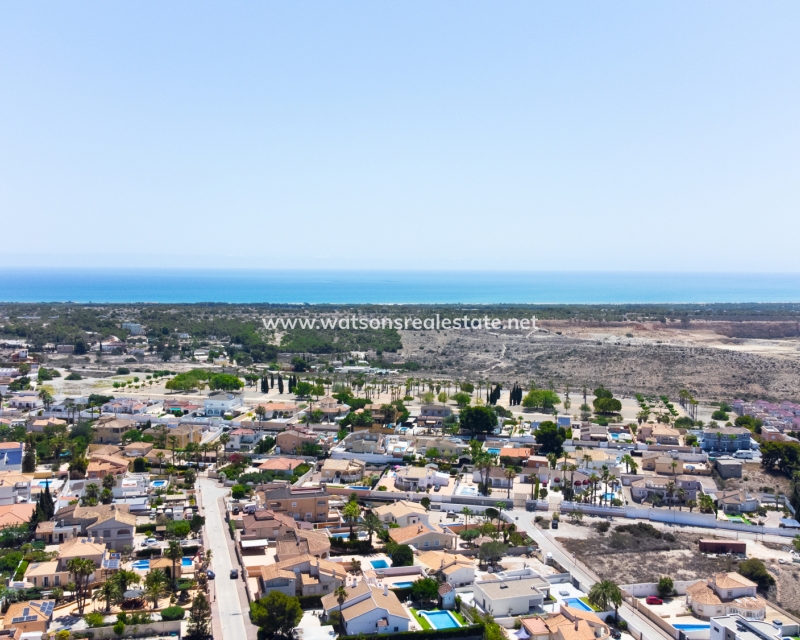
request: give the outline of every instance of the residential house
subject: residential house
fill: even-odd
[[[526,635],[517,637],[526,637],[530,640],[605,640],[611,637],[609,627],[594,613],[562,605],[559,612],[545,617],[538,617],[522,618],[521,622]]]
[[[385,523],[395,524],[402,528],[421,523],[427,523],[429,519],[428,513],[422,505],[416,502],[401,500],[396,502],[378,507],[373,509],[373,512]]]
[[[331,545],[327,535],[314,530],[294,529],[286,531],[276,542],[276,552],[275,557],[278,562],[299,556],[308,555],[323,559],[329,557]]]
[[[238,428],[229,432],[230,440],[226,446],[226,450],[242,451],[241,450],[247,451],[251,450],[254,445],[262,436],[258,436],[254,430],[245,428]]]
[[[256,467],[263,471],[271,471],[276,474],[289,476],[293,475],[295,469],[305,462],[301,459],[280,457],[268,459]]]
[[[11,396],[6,398],[9,407],[26,411],[32,411],[40,409],[44,406],[42,401],[38,396],[38,391],[19,391],[13,393]]]
[[[38,600],[34,601],[19,602],[11,604],[3,617],[3,629],[16,629],[19,634],[40,632],[45,633],[52,618],[55,600]]]
[[[181,449],[185,449],[187,445],[191,442],[196,444],[200,444],[203,438],[204,428],[200,426],[192,424],[182,424],[178,426],[170,429],[167,435],[167,442],[171,448],[172,437],[177,438],[176,448]]]
[[[700,481],[689,475],[680,475],[673,477],[666,477],[658,476],[642,478],[631,483],[631,495],[635,502],[640,502],[656,496],[663,502],[679,503],[680,499],[677,489],[683,489],[684,495],[684,500],[696,500],[702,489],[702,485]]]
[[[33,514],[37,506],[33,503],[19,503],[17,504],[7,504],[0,506],[0,529],[12,526],[18,526],[29,523]]]
[[[237,408],[243,406],[243,400],[241,395],[224,391],[212,391],[204,402],[204,411],[206,416],[223,416],[227,414],[234,414]]]
[[[110,416],[103,416],[94,424],[94,442],[100,444],[120,444],[122,440],[122,436],[129,430],[136,429],[137,425],[135,421],[129,419]]]
[[[363,477],[366,465],[363,461],[354,459],[335,459],[329,458],[323,461],[320,468],[321,476],[321,482],[336,483],[348,483],[359,482]]]
[[[445,528],[428,522],[420,522],[405,527],[389,529],[389,536],[395,543],[408,545],[421,550],[430,550],[456,548],[457,536]]]
[[[257,510],[253,513],[244,515],[241,520],[242,524],[242,528],[240,536],[240,540],[276,540],[297,528],[297,523],[293,518],[283,513],[279,513],[269,510]]]
[[[55,523],[51,535],[54,543],[60,543],[79,536],[90,536],[108,544],[112,548],[121,551],[124,546],[128,545],[132,546],[135,526],[135,516],[131,515],[129,505],[110,504],[87,507],[72,505],[58,510],[53,519]]]
[[[137,399],[129,398],[116,398],[102,405],[101,410],[102,414],[126,414],[133,415],[146,413],[148,405]]]
[[[415,426],[428,429],[436,428],[441,429],[444,425],[444,421],[453,413],[452,408],[445,405],[424,405],[420,407],[420,412],[415,421]]]
[[[257,405],[264,408],[264,420],[283,419],[293,418],[298,412],[297,405],[294,403],[280,402],[268,402]]]
[[[684,470],[684,464],[682,460],[663,453],[658,452],[644,451],[642,457],[642,470],[654,471],[658,474],[667,475],[682,474]]]
[[[349,411],[349,406],[345,404],[339,403],[336,399],[329,397],[325,397],[316,402],[311,404],[308,411],[312,412],[317,411],[321,411],[324,415],[326,420],[331,421],[337,417],[346,415]]]
[[[474,604],[486,613],[499,617],[511,616],[528,614],[533,609],[541,609],[549,593],[550,583],[539,575],[529,569],[497,574],[487,579],[474,582]]]
[[[342,585],[347,574],[341,564],[306,554],[297,556],[268,565],[259,567],[255,574],[258,581],[258,599],[272,591],[278,590],[290,596],[307,596],[332,594],[338,587]]]
[[[126,474],[129,468],[130,460],[119,456],[109,456],[93,454],[89,454],[86,476],[86,480],[90,481],[95,480],[100,484],[105,476],[110,474],[117,478]]]
[[[272,484],[262,486],[257,493],[257,497],[261,504],[270,510],[277,512],[285,512],[296,520],[303,520],[309,522],[327,522],[329,518],[329,503],[330,497],[323,489],[315,488],[296,488],[284,482],[276,482]]]
[[[757,497],[746,492],[745,490],[738,489],[736,490],[726,490],[716,493],[717,505],[724,513],[731,513],[735,514],[752,512],[758,508],[760,503]]]
[[[134,458],[146,458],[148,454],[154,447],[153,443],[141,442],[135,442],[127,445],[123,448],[124,456]]]
[[[781,640],[786,637],[797,637],[800,633],[800,625],[784,616],[780,619],[776,619],[777,624],[764,620],[747,619],[739,615],[712,617],[710,621],[710,640]]]
[[[0,442],[0,471],[22,471],[22,442]]]
[[[332,612],[340,610],[345,632],[349,635],[409,632],[411,621],[410,615],[386,584],[383,588],[371,586],[363,581],[352,587],[347,587],[348,595],[341,605],[334,593],[322,597],[322,602],[326,617]]]
[[[136,516],[131,514],[129,510],[114,509],[99,516],[94,523],[86,527],[87,534],[96,540],[101,540],[111,548],[121,552],[124,546],[133,546],[136,523]]]
[[[637,434],[639,442],[646,442],[650,441],[662,445],[680,445],[681,434],[679,430],[673,428],[666,425],[648,423],[638,427]]]
[[[12,505],[22,502],[30,502],[31,498],[31,478],[15,471],[0,471],[0,505]]]
[[[697,617],[707,619],[714,616],[739,615],[745,618],[755,620],[764,620],[766,613],[766,603],[764,599],[757,595],[757,584],[735,572],[723,573],[716,574],[709,578],[690,585],[686,590],[686,603],[692,610]]]
[[[43,418],[37,418],[28,423],[27,428],[27,432],[39,433],[43,433],[47,427],[57,427],[62,426],[66,427],[66,421],[54,417],[47,418],[41,417]]]
[[[609,427],[592,423],[588,423],[580,428],[580,440],[586,442],[606,442],[609,438]]]
[[[304,445],[309,444],[316,444],[319,437],[313,430],[300,426],[285,430],[276,436],[276,444],[280,453],[284,453],[293,454],[300,453]]]
[[[450,481],[450,477],[448,473],[439,472],[436,465],[427,465],[424,467],[407,466],[397,471],[395,475],[395,487],[405,491],[411,491],[424,490],[436,486],[448,486]]]
[[[420,436],[416,438],[415,445],[417,453],[426,454],[429,449],[436,449],[441,457],[459,457],[469,454],[469,446],[460,439],[449,437],[432,437]]]
[[[428,575],[440,574],[445,582],[454,587],[460,587],[473,584],[475,576],[475,566],[473,560],[462,555],[446,553],[439,551],[429,551],[422,554],[416,559],[418,563],[424,566]]]
[[[501,467],[494,466],[489,470],[488,483],[491,488],[507,489],[513,486],[513,479],[506,478],[506,469]],[[478,483],[484,483],[485,475],[478,469],[473,470],[473,482]]]
[[[700,443],[703,451],[719,451],[734,452],[740,450],[751,450],[751,432],[747,429],[739,427],[712,427],[710,428],[704,428],[702,432],[702,438]]]
[[[164,412],[180,415],[190,414],[198,410],[203,408],[203,405],[198,404],[189,400],[169,399],[163,401],[163,408]]]

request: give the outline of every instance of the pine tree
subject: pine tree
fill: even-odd
[[[283,380],[281,374],[278,374],[277,378],[278,390],[279,394],[283,394],[284,390]]]
[[[22,461],[22,473],[34,473],[36,466],[36,453],[33,441],[30,436],[26,441],[25,450]]]

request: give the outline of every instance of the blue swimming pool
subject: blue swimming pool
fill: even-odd
[[[160,488],[164,487],[169,483],[165,480],[155,480],[151,482],[151,486],[155,488]]]
[[[501,450],[498,448],[488,448],[487,450],[490,454],[495,455],[499,455]]]
[[[400,588],[402,589],[409,588],[413,585],[413,581],[407,581],[403,582],[398,582],[393,584],[392,587],[395,588]]]
[[[182,568],[192,568],[193,566],[193,559],[190,557],[183,557],[181,561],[181,564]]]
[[[440,630],[443,629],[458,628],[461,626],[457,619],[449,611],[445,610],[441,611],[437,610],[438,611],[419,611],[418,613],[428,621],[434,629]]]
[[[589,612],[593,611],[591,607],[586,604],[578,598],[569,598],[564,600],[564,602],[567,606]]]
[[[137,560],[132,563],[132,566],[134,569],[147,571],[150,567],[150,560]]]
[[[379,560],[371,561],[370,562],[371,566],[375,569],[384,569],[389,568],[389,566],[386,560],[382,559]]]
[[[356,490],[370,490],[370,487],[366,486],[348,486],[347,489]]]
[[[685,631],[694,631],[701,630],[710,629],[710,624],[673,624],[672,626],[678,629]]]
[[[616,494],[608,492],[603,494],[603,498],[606,500],[613,500],[616,496]]]

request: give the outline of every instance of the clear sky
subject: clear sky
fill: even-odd
[[[800,271],[800,5],[796,2],[425,2],[3,2],[0,11],[0,265],[486,269]]]

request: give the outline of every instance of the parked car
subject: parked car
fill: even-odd
[[[151,538],[147,538],[144,542],[144,546],[148,546],[148,547],[152,546],[156,546],[158,545],[158,541],[156,538],[150,537]]]
[[[611,635],[615,640],[619,640],[621,637],[621,632],[618,630],[615,629],[611,631]]]
[[[663,604],[663,600],[655,596],[648,596],[646,599],[646,603],[649,605],[659,605]]]
[[[554,519],[551,523],[551,528],[554,529],[558,529],[558,523],[559,521]]]
[[[230,572],[230,578],[233,579],[238,579],[238,570],[236,569],[232,569]]]
[[[215,577],[215,573],[211,570],[207,570],[206,574],[208,579],[212,581]]]

